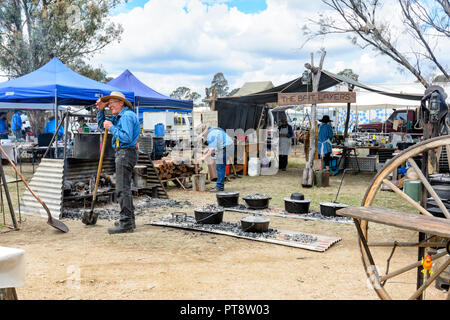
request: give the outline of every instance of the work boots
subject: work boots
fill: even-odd
[[[119,220],[114,222],[114,226],[116,227],[120,226],[120,222]],[[136,220],[132,220],[132,228],[134,229],[136,228],[135,221]]]
[[[124,222],[123,222],[119,220],[116,224],[115,222],[115,226],[111,228],[108,228],[108,234],[130,233],[134,231],[134,221],[132,220]]]

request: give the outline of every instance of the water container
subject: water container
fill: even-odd
[[[155,137],[164,137],[165,129],[164,124],[162,123],[157,123],[159,124],[155,124]]]
[[[261,163],[259,159],[255,157],[253,157],[249,159],[248,168],[248,175],[251,176],[259,176],[261,171]]]

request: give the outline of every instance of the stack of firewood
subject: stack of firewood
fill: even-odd
[[[159,160],[153,161],[154,166],[161,180],[165,180],[170,179],[181,177],[187,177],[191,176],[196,173],[195,170],[195,166],[192,164],[181,163],[177,163],[172,160],[168,159]],[[198,168],[197,172],[201,172],[201,168]]]

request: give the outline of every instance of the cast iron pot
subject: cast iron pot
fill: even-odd
[[[309,212],[310,200],[297,200],[288,198],[284,198],[285,210],[286,211],[290,213],[305,214]]]
[[[343,208],[348,207],[348,205],[334,202],[323,202],[321,203],[320,204],[320,210],[322,215],[324,216],[328,216],[335,217],[336,215],[336,211]]]
[[[397,144],[397,148],[400,150],[404,150],[415,144],[414,142],[410,143],[412,142],[398,142]]]
[[[217,201],[219,206],[226,207],[234,207],[238,205],[239,193],[240,192],[228,191],[223,191],[221,192],[217,192],[216,195]]]
[[[304,200],[304,195],[301,193],[292,193],[290,198],[293,200]]]
[[[223,215],[224,209],[219,207],[219,208],[211,210],[206,211],[202,208],[200,208],[194,209],[196,223],[203,224],[220,224],[223,219]]]
[[[270,199],[272,198],[268,195],[264,194],[250,194],[243,197],[244,200],[251,209],[264,209],[268,208]]]
[[[450,176],[447,174],[432,174],[428,177],[431,185],[441,185],[450,184]]]
[[[443,199],[449,200],[450,198],[450,185],[442,184],[438,184],[440,185],[432,185],[432,187],[440,198]]]
[[[267,232],[270,220],[270,219],[258,216],[248,216],[241,219],[241,227],[244,232]]]

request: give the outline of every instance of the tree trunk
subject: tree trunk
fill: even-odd
[[[40,110],[35,110],[37,111],[26,111],[30,123],[31,129],[31,131],[35,133],[37,135],[36,136],[42,133],[44,133],[47,117],[44,111]]]

